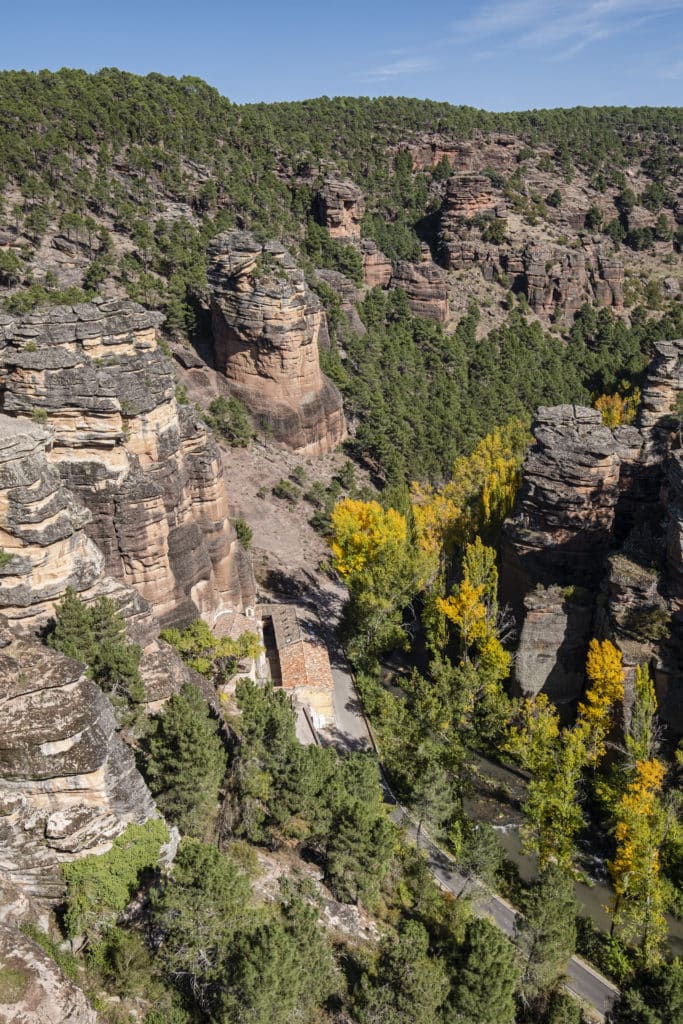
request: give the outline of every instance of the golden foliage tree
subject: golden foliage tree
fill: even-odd
[[[336,504],[331,517],[333,532],[331,543],[334,567],[347,584],[350,596],[346,619],[351,655],[356,660],[374,656],[406,640],[401,614],[417,592],[425,575],[417,550],[410,544],[408,526],[405,516],[391,508],[386,510],[376,501],[365,502],[346,498]]]
[[[402,554],[405,550],[408,534],[406,518],[392,508],[385,511],[377,501],[366,502],[345,498],[334,506],[331,518],[333,533],[331,547],[336,571],[347,581],[372,566]]]
[[[544,693],[523,703],[519,723],[510,730],[506,748],[532,775],[524,808],[527,820],[523,833],[526,848],[538,855],[541,867],[553,861],[568,869],[573,864],[574,838],[584,822],[577,795],[583,770],[597,765],[605,754],[605,740],[611,728],[614,705],[623,698],[623,677],[620,652],[608,641],[592,640],[589,648],[587,671],[590,684],[578,709],[574,726],[561,729],[557,712]]]
[[[661,957],[661,947],[667,935],[667,926],[664,914],[666,902],[660,867],[660,848],[664,840],[666,829],[666,816],[659,795],[662,789],[666,766],[655,757],[636,761],[635,777],[617,805],[618,822],[615,830],[616,852],[614,859],[608,864],[615,891],[615,898],[613,907],[614,923],[626,941],[638,943],[644,963],[650,965]]]
[[[623,395],[619,393],[611,395],[602,394],[594,401],[594,407],[601,412],[603,424],[611,429],[621,425],[629,425],[635,421],[640,401],[640,390],[636,387],[632,393]]]
[[[497,593],[498,577],[494,549],[483,544],[477,536],[472,544],[466,544],[462,564],[462,582],[454,587],[450,597],[436,599],[439,609],[458,631],[462,661],[466,664],[471,660],[489,670],[498,682],[509,674],[511,659],[509,654],[503,647],[498,635],[498,614]]]
[[[470,456],[460,457],[454,461],[451,479],[440,488],[413,482],[411,490],[411,500],[418,543],[426,556],[437,559],[442,551],[449,555],[479,534],[483,534],[499,525],[511,510],[519,484],[524,452],[530,440],[527,425],[520,420],[513,419],[503,427],[499,427],[480,441]]]

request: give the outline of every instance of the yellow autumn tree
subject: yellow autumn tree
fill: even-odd
[[[405,550],[408,536],[407,523],[405,517],[392,508],[386,510],[376,501],[365,502],[346,498],[335,505],[331,518],[333,537],[331,544],[334,568],[347,581],[354,576],[363,572],[365,568],[402,554]]]
[[[606,738],[612,726],[614,705],[623,698],[623,677],[620,652],[608,641],[592,640],[587,661],[588,688],[578,708],[574,725],[561,730],[557,711],[544,693],[523,703],[519,721],[509,732],[506,748],[532,774],[524,807],[526,818],[523,837],[526,849],[537,854],[542,867],[553,861],[569,869],[573,862],[575,836],[583,824],[583,815],[577,796],[582,773],[588,767],[595,767],[604,756]]]
[[[330,541],[334,566],[349,588],[350,600],[346,622],[350,652],[354,658],[372,657],[397,644],[406,642],[402,624],[402,612],[418,590],[423,570],[409,541],[408,525],[405,516],[391,508],[386,510],[376,501],[364,502],[346,498],[339,502],[333,510],[331,518],[333,533]]]
[[[595,764],[604,757],[605,750],[604,743],[612,725],[613,709],[618,702],[623,701],[624,690],[623,679],[622,654],[609,640],[601,641],[592,638],[587,655],[586,672],[590,684],[585,693],[584,701],[578,704],[577,725],[581,728],[589,762]]]
[[[618,820],[615,831],[616,849],[615,857],[608,865],[616,894],[613,905],[614,924],[624,941],[638,943],[644,964],[651,965],[661,957],[661,948],[667,934],[665,914],[666,901],[660,866],[660,848],[664,840],[666,828],[666,816],[659,795],[662,789],[666,766],[656,758],[636,761],[635,777],[617,805]]]
[[[494,675],[497,682],[509,675],[511,656],[503,647],[497,634],[498,616],[497,594],[498,576],[494,550],[484,544],[477,536],[472,544],[466,544],[461,568],[462,578],[460,584],[454,587],[450,596],[436,599],[441,613],[457,628],[462,662],[466,664],[471,660]]]
[[[498,427],[478,443],[471,455],[459,457],[454,463],[450,480],[441,487],[412,483],[411,498],[417,541],[424,554],[433,559],[438,559],[442,551],[449,555],[476,536],[496,527],[511,510],[519,484],[523,456],[530,439],[527,424],[515,418],[502,427]]]
[[[594,407],[601,412],[603,424],[611,429],[621,425],[631,424],[635,421],[640,401],[640,391],[637,387],[629,394],[616,393],[612,395],[601,394],[594,402]]]

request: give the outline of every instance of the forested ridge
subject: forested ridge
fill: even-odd
[[[233,227],[285,244],[326,311],[331,345],[320,350],[321,367],[342,393],[349,431],[346,466],[323,485],[303,464],[273,488],[275,498],[300,509],[330,548],[319,570],[347,588],[339,634],[379,745],[379,756],[298,742],[295,713],[284,690],[234,675],[262,653],[258,636],[219,637],[201,620],[160,633],[194,679],[147,715],[141,646],[129,640],[120,608],[106,596],[84,603],[69,587],[43,637],[49,647],[83,664],[106,695],[162,817],[127,826],[104,855],[79,857],[61,867],[66,896],[50,935],[30,922],[22,927],[86,992],[100,1019],[111,1024],[346,1024],[580,1024],[589,1018],[563,987],[567,962],[577,950],[621,987],[613,1024],[672,1024],[683,1018],[683,969],[667,948],[669,917],[683,910],[682,747],[660,720],[651,663],[630,664],[602,630],[589,640],[583,697],[560,710],[543,694],[522,698],[512,685],[520,627],[499,596],[501,526],[514,509],[538,406],[593,405],[609,429],[633,424],[655,343],[683,336],[681,291],[683,108],[613,107],[497,113],[414,99],[326,97],[295,103],[235,105],[199,79],[62,69],[57,73],[0,72],[0,327],[43,306],[125,296],[163,313],[161,350],[184,366],[210,349],[207,243]],[[627,263],[624,305],[583,301],[567,315],[535,311],[507,273],[468,271],[444,269],[453,316],[439,322],[416,314],[403,287],[365,287],[361,241],[373,240],[392,266],[444,263],[439,221],[453,167],[448,157],[422,162],[421,151],[500,140],[506,168],[479,168],[510,215],[471,217],[462,227],[498,252],[531,229],[575,255],[598,251]],[[420,853],[387,814],[386,781],[421,829],[436,838],[461,872],[508,898],[525,915],[513,942],[437,885]],[[535,858],[537,877],[526,882],[505,854],[493,827],[470,812],[471,800],[497,785],[484,778],[489,757],[507,772],[494,797],[515,809],[525,851]],[[193,406],[224,448],[271,444],[267,428],[236,399],[212,396]],[[356,245],[335,238],[321,222],[316,197],[328,176],[360,185],[365,205]],[[575,902],[574,883],[595,871],[612,886],[609,933],[597,931]],[[656,496],[633,530],[648,573],[663,573],[664,531]],[[672,616],[658,605],[643,627],[651,640],[668,643]],[[575,585],[562,590],[562,609],[582,607],[596,598]],[[668,444],[679,446],[683,408],[669,409]],[[278,262],[264,250],[253,273],[278,277]],[[190,406],[187,381],[176,366],[175,401]],[[242,518],[233,521],[244,555],[253,536]]]

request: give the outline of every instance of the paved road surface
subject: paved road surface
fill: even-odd
[[[399,806],[385,782],[386,801],[394,805],[391,816],[424,851],[432,874],[440,886],[458,897],[470,896],[474,913],[490,918],[502,932],[514,940],[518,912],[505,900],[489,891],[477,880],[462,875],[449,855],[443,851],[422,830],[418,840],[416,827],[405,810]],[[335,687],[334,700],[337,728],[328,738],[344,750],[373,750],[374,743],[355,688],[353,677],[340,652],[332,653],[332,673]],[[601,1020],[611,1008],[619,993],[618,988],[578,956],[573,956],[567,967],[566,987],[571,993],[591,1007]]]

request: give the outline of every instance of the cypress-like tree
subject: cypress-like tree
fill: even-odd
[[[520,976],[514,946],[486,919],[475,919],[468,926],[463,959],[452,993],[452,1013],[448,1019],[455,1024],[513,1024],[515,1017],[515,992]]]
[[[218,724],[211,716],[209,709],[196,686],[186,683],[180,693],[171,697],[157,720],[155,733],[149,738],[149,758],[147,766],[147,780],[162,812],[186,834],[202,838],[209,832],[215,818],[219,790],[226,771],[227,758],[218,733]]]

